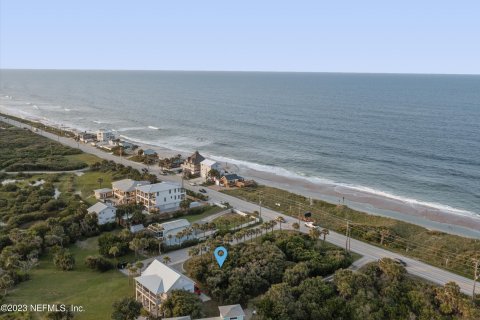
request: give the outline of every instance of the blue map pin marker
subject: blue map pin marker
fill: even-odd
[[[227,249],[225,247],[221,246],[219,247],[217,247],[214,251],[214,255],[220,267],[221,268],[225,261],[228,255]]]

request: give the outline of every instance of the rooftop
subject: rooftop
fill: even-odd
[[[137,181],[130,179],[124,179],[118,181],[112,182],[112,187],[116,189],[118,189],[124,192],[128,192],[132,191],[138,186],[140,186],[150,184],[150,182],[146,181]]]
[[[207,166],[211,166],[219,162],[209,159],[205,159],[200,163]]]
[[[188,227],[190,226],[190,222],[188,220],[184,219],[178,219],[180,220],[175,220],[170,222],[166,222],[159,225],[164,229],[162,230],[171,230],[184,227]]]
[[[244,179],[236,174],[227,174],[222,177],[224,177],[228,180],[235,180]]]
[[[191,156],[187,158],[187,162],[192,163],[196,165],[200,164],[205,158],[201,155],[200,155],[198,151],[194,151],[196,152],[191,155]]]
[[[183,275],[174,270],[166,265],[155,259],[144,271],[141,276],[135,278],[135,280],[145,287],[150,291],[156,294],[166,293],[172,290],[179,289],[186,289],[189,287],[193,287],[194,281]]]
[[[245,316],[245,314],[240,304],[236,304],[234,305],[218,306],[220,313],[221,317],[234,317]]]
[[[181,185],[176,183],[166,182],[163,182],[159,183],[153,184],[138,186],[136,189],[145,193],[150,193],[166,191],[177,188],[181,188]]]
[[[92,206],[87,209],[88,213],[94,213],[92,212],[99,213],[104,210],[112,207],[106,204],[101,202],[97,202],[96,204]]]
[[[95,189],[94,192],[97,193],[105,193],[112,192],[112,189],[108,188],[104,188],[100,189]]]

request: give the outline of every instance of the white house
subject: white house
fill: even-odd
[[[104,200],[113,196],[113,190],[109,188],[101,188],[103,189],[98,189],[94,190],[94,192],[96,199],[100,200]]]
[[[138,181],[130,179],[125,179],[113,182],[112,181],[113,196],[117,199],[120,204],[124,204],[133,203],[136,201],[136,187],[146,185],[151,183],[148,181]]]
[[[172,221],[163,223],[155,223],[148,226],[148,230],[156,237],[164,240],[165,245],[171,245],[180,244],[186,240],[190,239],[195,238],[195,234],[189,235],[184,235],[180,236],[181,232],[190,227],[189,221],[185,219],[180,219]]]
[[[206,160],[201,161],[200,166],[200,173],[201,177],[206,178],[207,178],[210,171],[210,170],[214,169],[218,171],[219,173],[223,173],[222,172],[221,164],[213,160],[208,159],[204,159]]]
[[[115,222],[116,214],[116,208],[107,204],[101,202],[97,202],[96,204],[88,208],[87,210],[89,214],[94,214],[96,215],[98,220],[98,224],[101,225],[108,223]]]
[[[135,292],[136,300],[142,303],[143,307],[152,314],[159,315],[159,309],[161,305],[173,290],[185,290],[193,293],[195,289],[195,285],[194,281],[172,269],[166,265],[155,259],[142,273],[141,276],[135,278],[136,288]]]
[[[107,142],[110,140],[114,140],[115,138],[114,134],[112,131],[103,129],[99,129],[97,132],[97,141],[102,142]]]
[[[164,182],[154,184],[144,185],[136,187],[136,204],[142,204],[148,212],[157,211],[164,212],[179,210],[181,201],[185,199],[186,193],[184,189],[178,183]]]

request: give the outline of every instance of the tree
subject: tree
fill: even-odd
[[[320,230],[317,229],[319,228],[311,228],[309,231],[309,235],[312,239],[313,240],[317,240],[320,236]]]
[[[282,230],[281,225],[283,224],[281,223],[286,223],[286,221],[284,217],[282,216],[278,216],[275,220],[279,225],[279,229]]]
[[[389,235],[390,237],[390,231],[387,229],[382,229],[380,232],[380,237],[381,235],[380,242],[381,247],[384,243],[385,237],[386,239]]]
[[[129,247],[131,250],[135,252],[135,256],[137,259],[138,255],[138,251],[142,248],[143,245],[141,239],[137,238],[134,238],[133,240],[129,242]]]
[[[75,260],[74,257],[68,250],[64,249],[60,249],[54,254],[53,259],[54,264],[59,268],[64,271],[69,271],[73,269],[75,264]]]
[[[126,297],[113,303],[113,308],[112,319],[117,320],[133,320],[137,319],[140,315],[142,307],[141,303],[130,297]]]
[[[293,229],[294,229],[298,231],[300,228],[300,227],[299,223],[296,222],[292,224]]]
[[[116,257],[119,252],[119,248],[116,246],[112,246],[109,250],[109,255],[113,256],[116,261]]]
[[[103,181],[104,183],[104,179],[101,177],[100,176],[97,180],[97,181],[99,184],[99,188],[103,187],[102,186]]]
[[[190,316],[193,318],[198,318],[202,316],[202,303],[199,297],[194,293],[184,290],[173,290],[167,298],[162,304],[160,310],[164,317],[173,317]]]
[[[163,259],[162,258],[164,264],[169,264],[171,262],[171,258],[168,256],[164,256]]]
[[[185,211],[185,210],[189,209],[190,203],[190,201],[186,199],[184,201],[183,199],[180,203],[180,208]]]
[[[9,289],[13,288],[14,284],[14,280],[12,278],[9,274],[5,273],[0,278],[0,289],[4,290],[4,295],[6,295]]]
[[[326,240],[326,236],[329,235],[329,230],[325,228],[324,227],[321,231],[321,233],[323,236],[323,242],[327,241]]]

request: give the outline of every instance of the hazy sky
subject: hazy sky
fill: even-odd
[[[179,0],[133,0],[129,1],[83,0],[0,0],[0,68],[112,69],[220,70],[367,72],[441,73],[480,73],[480,1],[405,0],[399,1],[352,1],[305,1],[299,0],[283,1],[243,0],[239,1]]]

